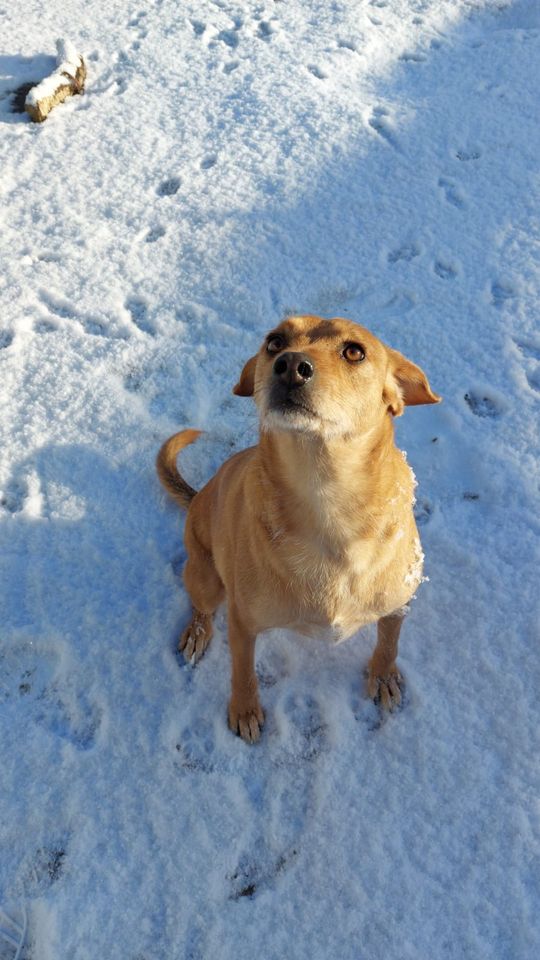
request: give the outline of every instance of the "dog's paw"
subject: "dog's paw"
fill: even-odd
[[[241,736],[244,741],[248,743],[254,743],[259,740],[264,720],[264,713],[258,701],[247,708],[243,705],[239,707],[231,701],[228,712],[229,726],[232,731]]]
[[[400,687],[402,683],[402,678],[396,666],[389,668],[387,673],[383,676],[378,675],[370,670],[368,676],[368,693],[369,697],[379,704],[383,709],[391,711],[395,708],[400,706],[402,698]]]
[[[196,663],[203,655],[209,644],[213,634],[212,616],[194,610],[194,614],[190,623],[183,632],[179,642],[178,648],[187,662]]]

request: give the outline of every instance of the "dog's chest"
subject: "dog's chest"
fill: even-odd
[[[288,625],[294,631],[303,635],[326,641],[331,644],[338,644],[348,639],[362,627],[366,625],[366,621],[363,618],[359,621],[343,621],[327,624],[314,623],[306,621],[302,621]]]
[[[303,603],[302,615],[295,624],[295,629],[308,635],[322,637],[334,643],[338,643],[348,638],[362,626],[376,618],[370,596],[373,592],[370,588],[364,565],[352,566],[344,570],[338,565],[323,565],[321,570],[313,569],[311,579],[308,570],[304,578]]]
[[[381,552],[378,542],[367,540],[345,552],[340,556],[328,557],[304,548],[289,552],[287,597],[274,601],[289,608],[284,618],[286,625],[303,634],[325,638],[334,643],[338,643],[348,638],[363,626],[384,616],[406,603],[418,582],[407,581],[408,564],[405,557],[396,564],[396,550]]]

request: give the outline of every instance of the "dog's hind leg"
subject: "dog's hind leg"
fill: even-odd
[[[213,634],[213,614],[224,598],[225,592],[223,584],[214,566],[211,554],[203,548],[193,536],[186,536],[186,545],[188,549],[188,558],[184,571],[184,582],[193,605],[191,621],[182,633],[178,648],[186,660],[195,663],[201,658],[208,646]]]
[[[400,683],[401,676],[395,662],[397,657],[399,636],[404,617],[401,611],[379,619],[377,626],[377,644],[369,663],[368,674],[368,693],[371,698],[379,700],[382,707],[389,710],[401,703]]]

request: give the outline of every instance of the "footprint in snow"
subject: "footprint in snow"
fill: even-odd
[[[493,419],[497,418],[501,415],[501,411],[496,400],[480,392],[471,390],[463,396],[473,414],[481,418],[488,418]]]
[[[287,723],[289,730],[288,743],[285,749],[285,762],[312,761],[316,759],[325,748],[327,727],[317,701],[311,696],[305,697],[293,694],[287,700],[284,710]]]
[[[236,21],[234,28],[229,30],[225,29],[218,33],[216,39],[226,45],[231,49],[236,49],[239,44],[239,38],[238,33],[242,26],[243,25],[241,21]]]
[[[0,703],[22,701],[31,720],[55,736],[68,741],[78,750],[87,751],[93,746],[101,721],[101,712],[89,702],[85,692],[73,693],[57,675],[57,655],[53,652],[37,651],[30,642],[13,648],[0,656]]]
[[[514,341],[522,354],[528,359],[540,361],[540,342],[538,343],[531,341],[522,341],[517,339]]]
[[[155,243],[164,236],[166,232],[164,227],[158,225],[150,229],[150,230],[145,237],[145,243]]]
[[[105,336],[106,334],[104,326],[102,322],[96,318],[82,314],[70,302],[50,293],[45,290],[40,290],[38,295],[41,302],[48,312],[64,320],[74,321],[80,325],[86,334],[93,336]]]
[[[438,181],[438,186],[443,190],[446,201],[458,209],[462,210],[466,207],[465,197],[460,188],[451,180],[441,176]]]
[[[308,71],[316,78],[321,81],[328,79],[328,75],[323,69],[318,66],[314,64],[308,64],[307,67]]]
[[[433,268],[435,273],[442,279],[447,280],[451,280],[455,279],[457,275],[457,271],[452,265],[441,260],[437,260],[434,264]]]
[[[143,10],[138,12],[128,23],[128,26],[138,27],[143,19],[147,17],[147,12]]]
[[[458,149],[456,152],[456,158],[462,162],[477,161],[481,156],[481,151],[478,149],[472,149],[468,150],[464,149]]]
[[[258,26],[256,35],[260,39],[267,42],[271,40],[275,32],[275,28],[270,21],[262,20]]]
[[[364,680],[360,673],[351,692],[350,703],[351,711],[356,722],[366,728],[369,733],[379,730],[383,726],[385,717],[383,713],[372,699],[367,696],[366,688],[367,686],[367,669]]]
[[[491,304],[501,310],[508,301],[516,297],[516,291],[511,285],[500,281],[494,281],[491,286]]]
[[[388,262],[392,263],[396,263],[400,261],[410,262],[420,254],[420,248],[415,242],[410,244],[406,244],[390,252],[387,257]]]
[[[203,723],[194,728],[188,727],[184,730],[175,746],[176,752],[175,765],[184,771],[190,773],[210,773],[214,770],[215,762],[215,744],[213,728]]]
[[[144,381],[144,376],[143,372],[135,368],[131,368],[126,374],[124,381],[124,386],[127,391],[131,393],[138,393],[142,389]]]
[[[94,745],[97,733],[101,723],[101,713],[89,704],[84,694],[79,694],[78,701],[72,705],[65,702],[62,690],[52,685],[39,705],[39,709],[35,716],[35,721],[53,735],[72,744],[77,750],[85,752],[91,749]]]
[[[218,159],[217,154],[211,154],[202,159],[200,166],[201,170],[206,170],[210,169],[216,165]]]
[[[170,177],[170,178],[163,180],[157,188],[157,194],[161,197],[168,197],[176,195],[181,185],[181,179],[178,177]]]
[[[14,334],[10,331],[5,330],[0,332],[0,350],[8,348],[12,343],[14,338]]]
[[[76,309],[66,301],[62,301],[58,298],[54,298],[44,291],[41,291],[40,296],[42,303],[46,306],[49,311],[62,319],[76,319]]]
[[[537,369],[529,373],[528,371],[526,374],[527,380],[532,390],[536,393],[540,393],[540,366]]]
[[[405,51],[399,56],[399,60],[405,62],[422,63],[427,61],[427,56],[421,52],[411,51]]]
[[[278,820],[284,824],[300,824],[307,804],[311,803],[310,790],[315,774],[317,759],[328,749],[327,736],[328,727],[318,702],[313,696],[294,693],[288,696],[281,711],[274,707],[274,714],[269,719],[268,748],[271,760],[278,767],[286,767],[294,770],[294,774],[285,778],[285,787],[281,796],[277,798],[279,809]]]
[[[144,27],[143,22],[144,19],[147,15],[146,11],[140,11],[133,19],[128,22],[128,26],[137,30],[137,37],[140,39],[135,41],[131,44],[131,49],[136,51],[141,47],[140,40],[145,38],[148,34],[148,30]]]
[[[120,50],[117,60],[119,66],[123,69],[129,68],[132,64],[131,51],[131,47]]]
[[[61,259],[60,255],[52,252],[44,252],[39,254],[37,258],[40,262],[47,263],[60,263]]]
[[[135,326],[142,332],[155,337],[155,329],[148,319],[148,308],[146,303],[141,299],[134,297],[126,299],[125,307],[128,311]]]
[[[278,649],[268,649],[263,654],[256,666],[257,676],[261,687],[272,687],[288,675],[288,661],[285,655]]]
[[[97,317],[93,317],[79,311],[73,304],[57,295],[49,293],[48,290],[39,290],[38,294],[40,301],[47,311],[62,320],[68,320],[79,324],[85,333],[92,337],[110,337],[117,338],[123,335],[112,332],[105,327],[105,323]]]
[[[36,850],[32,857],[25,861],[23,869],[22,884],[27,897],[35,898],[43,896],[49,888],[60,880],[64,874],[65,870],[68,845],[68,837],[63,837]]]
[[[426,526],[430,519],[433,511],[432,505],[429,500],[425,498],[417,500],[417,501],[414,507],[414,514],[416,522],[418,526]]]
[[[337,41],[338,48],[343,49],[350,50],[351,52],[358,53],[358,45],[355,41],[347,39],[341,39]]]
[[[384,309],[392,313],[398,313],[402,315],[409,312],[415,308],[417,301],[414,293],[404,290],[397,290],[383,306]]]
[[[196,20],[191,20],[190,22],[196,37],[202,37],[206,29],[206,25],[204,22]]]
[[[34,322],[33,327],[35,332],[39,334],[47,334],[55,332],[58,330],[58,326],[50,321],[45,319],[41,319]]]
[[[525,370],[525,374],[530,387],[535,393],[540,392],[540,343],[529,340],[521,340],[515,339],[514,341],[518,349],[527,362],[529,369]],[[532,363],[534,366],[531,370]]]
[[[385,141],[394,148],[399,150],[399,146],[389,114],[389,111],[384,107],[375,107],[368,121],[369,126]]]
[[[0,510],[4,510],[12,514],[16,514],[22,512],[25,501],[29,494],[27,483],[16,479],[8,484],[4,490],[0,491]]]
[[[291,694],[285,702],[280,726],[285,725],[284,735],[275,727],[271,729],[276,717],[269,717],[269,726],[264,763],[252,752],[247,757],[254,760],[245,776],[244,788],[254,810],[253,822],[258,835],[239,859],[235,869],[227,878],[231,900],[252,899],[260,892],[279,883],[280,875],[293,865],[298,854],[302,837],[312,818],[317,799],[317,759],[326,748],[326,726],[318,702],[311,695]],[[283,667],[283,662],[273,664],[280,671]]]
[[[243,898],[252,899],[262,890],[266,889],[278,881],[279,875],[292,865],[298,854],[297,848],[289,848],[276,857],[271,855],[268,851],[255,849],[242,855],[234,872],[227,877],[230,887],[229,900],[239,900]]]

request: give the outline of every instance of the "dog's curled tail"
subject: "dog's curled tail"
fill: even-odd
[[[197,492],[183,478],[179,472],[176,463],[177,456],[182,449],[196,440],[202,431],[191,429],[186,429],[172,436],[162,445],[156,460],[156,468],[160,481],[168,492],[183,508],[187,509],[191,501]]]

